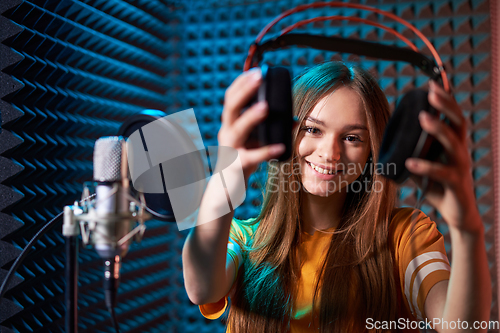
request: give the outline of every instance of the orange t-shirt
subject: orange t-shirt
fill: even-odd
[[[398,298],[403,300],[404,305],[400,305],[399,318],[406,318],[410,320],[421,320],[425,318],[424,305],[427,294],[434,285],[440,281],[449,279],[450,267],[446,254],[443,237],[437,229],[436,224],[423,213],[417,210],[417,222],[412,234],[413,244],[410,243],[411,221],[416,216],[412,216],[413,208],[401,208],[396,210],[390,226],[389,236],[395,251],[394,255],[397,272],[396,280],[400,286]],[[318,270],[329,246],[332,228],[320,232],[316,231],[313,235],[303,232],[302,241],[299,248],[302,265],[297,298],[293,306],[293,311],[291,319],[291,333],[304,333],[314,331],[312,323],[312,307],[314,288]],[[248,225],[244,223],[254,220],[240,221],[233,218],[228,245],[228,261],[231,260],[237,268],[241,267],[243,258],[241,249],[236,240],[243,244],[247,245],[259,224]],[[198,306],[203,316],[213,320],[218,318],[225,312],[228,302],[228,294],[217,302]],[[411,330],[405,329],[404,332],[418,332],[418,330]],[[316,317],[315,324],[319,321]],[[316,316],[319,312],[316,308]]]

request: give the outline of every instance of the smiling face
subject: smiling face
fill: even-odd
[[[299,142],[297,153],[301,168],[301,178],[303,189],[311,194],[324,197],[337,193],[346,193],[346,186],[350,184],[360,176],[364,168],[370,153],[370,140],[367,121],[362,101],[358,94],[350,88],[343,86],[319,100],[309,115],[305,117],[299,130]]]

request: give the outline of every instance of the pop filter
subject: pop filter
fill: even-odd
[[[166,147],[178,147],[181,151],[192,152],[197,150],[193,142],[186,131],[179,125],[173,121],[169,121],[166,113],[158,110],[145,110],[131,117],[124,122],[118,131],[118,135],[128,138],[135,135],[136,136],[135,132],[139,131],[144,145],[144,151],[149,152],[142,131],[143,127],[153,122],[160,130],[155,140],[161,141],[165,140]],[[169,173],[168,163],[161,163],[165,169],[161,170],[161,178],[157,179],[159,175],[157,167],[161,168],[161,165],[155,167],[156,170],[150,169],[140,176],[137,180],[143,182],[146,178],[148,183],[155,182],[158,184],[163,184],[163,191],[148,191],[132,186],[133,191],[143,193],[148,208],[153,211],[161,215],[153,214],[157,220],[168,222],[177,222],[174,213],[170,199],[165,184],[168,183],[169,174],[163,174],[163,172]],[[175,179],[179,183],[191,183],[193,178],[204,178],[204,164],[198,153],[192,153],[181,157],[183,173],[174,173],[176,178],[187,178],[185,179]],[[185,198],[190,201],[197,202],[201,201],[202,189],[198,191],[192,191],[192,198]]]

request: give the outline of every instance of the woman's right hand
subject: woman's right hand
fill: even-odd
[[[256,68],[240,74],[227,89],[225,95],[224,108],[222,114],[222,124],[218,134],[218,139],[219,147],[229,147],[237,149],[246,182],[249,177],[257,168],[260,163],[264,161],[279,157],[285,150],[284,144],[275,144],[253,149],[249,149],[245,147],[245,143],[251,132],[255,126],[266,118],[268,113],[268,107],[266,102],[260,102],[252,106],[247,110],[241,114],[241,111],[256,93],[262,79],[260,68]]]

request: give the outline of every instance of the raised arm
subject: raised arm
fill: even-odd
[[[224,176],[225,182],[225,193],[221,192],[212,177],[203,196],[198,218],[198,223],[196,227],[191,229],[183,247],[182,254],[184,282],[188,296],[192,302],[199,305],[216,302],[225,296],[231,288],[235,275],[236,268],[232,260],[227,260],[227,247],[233,211],[216,218],[210,216],[217,216],[230,201],[229,196],[236,187],[245,187],[249,177],[261,162],[277,157],[284,152],[284,145],[274,145],[253,149],[245,149],[245,142],[254,126],[267,116],[267,103],[256,104],[240,115],[242,109],[256,92],[261,80],[260,70],[257,69],[241,74],[226,91],[224,107],[222,114],[222,125],[218,134],[219,147],[233,148],[237,150],[244,176],[244,184],[228,183],[229,177]],[[218,161],[215,171],[221,169],[220,162],[225,149],[219,149]]]
[[[409,171],[418,176],[427,176],[435,183],[426,196],[428,200],[440,213],[449,226],[453,255],[449,281],[441,281],[430,290],[425,302],[426,319],[435,323],[447,321],[448,323],[469,322],[451,329],[452,325],[438,325],[433,328],[439,332],[484,332],[488,330],[473,327],[475,321],[485,321],[489,319],[492,291],[484,237],[484,228],[476,205],[471,167],[471,160],[467,143],[467,123],[460,108],[453,97],[436,84],[430,82],[429,103],[451,120],[449,126],[424,111],[420,115],[420,123],[423,129],[438,139],[444,147],[450,162],[446,165],[419,159],[407,159],[406,164]]]

